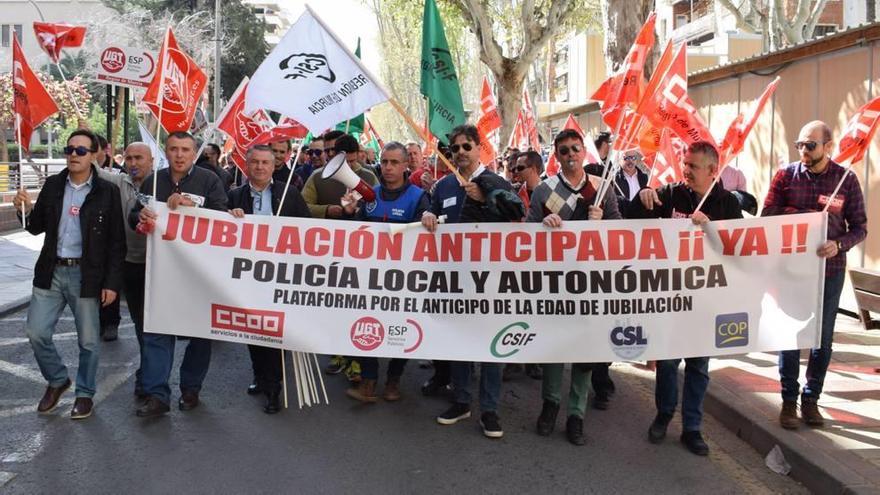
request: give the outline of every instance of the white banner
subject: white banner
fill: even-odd
[[[290,117],[301,123],[316,135],[340,122],[353,118],[375,105],[388,100],[388,95],[378,82],[363,65],[335,36],[306,4],[306,9],[254,73],[250,81],[245,98],[245,113],[249,115],[260,109],[271,110]]]
[[[687,220],[635,220],[566,222],[561,229],[548,229],[539,224],[476,224],[442,225],[434,235],[419,227],[392,234],[389,224],[252,216],[238,220],[226,213],[189,208],[171,212],[159,203],[157,228],[148,242],[145,331],[238,342],[327,354],[507,362],[586,362],[702,356],[807,348],[818,345],[825,261],[814,253],[826,236],[825,216],[820,213],[713,222],[701,229]]]
[[[104,48],[99,57],[95,78],[98,82],[133,88],[147,88],[156,71],[157,52],[130,47],[113,45]]]

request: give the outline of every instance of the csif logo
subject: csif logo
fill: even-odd
[[[515,322],[501,329],[494,337],[490,345],[490,353],[497,358],[507,358],[519,352],[521,348],[534,341],[536,333],[528,331],[530,327],[524,322]]]
[[[715,344],[716,348],[723,348],[747,346],[749,339],[749,332],[748,313],[742,313],[724,314],[716,316],[715,327]]]
[[[211,312],[212,328],[225,330],[229,330],[260,335],[279,338],[283,337],[284,319],[285,315],[283,312],[235,307],[217,304],[211,304]]]
[[[279,69],[286,72],[283,79],[293,79],[304,78],[308,79],[311,76],[322,79],[330,83],[335,83],[336,77],[329,65],[326,56],[322,54],[304,53],[296,53],[289,56],[282,60],[279,64]]]
[[[612,349],[616,355],[626,360],[631,360],[636,358],[643,354],[648,345],[648,339],[646,334],[641,325],[636,326],[630,325],[620,325],[613,328],[609,335],[610,342]]]

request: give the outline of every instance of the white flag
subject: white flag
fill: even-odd
[[[385,90],[355,56],[342,45],[335,36],[306,4],[306,9],[256,71],[250,80],[245,100],[245,113],[250,114],[259,109],[271,110],[292,118],[306,126],[314,134],[319,134],[341,122],[355,117],[374,105],[387,101],[389,97]]]
[[[138,125],[141,137],[141,141],[146,144],[150,148],[153,158],[153,168],[154,172],[169,166],[166,155],[159,147],[157,143],[147,128],[138,120]]]

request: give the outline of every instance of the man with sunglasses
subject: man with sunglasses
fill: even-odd
[[[307,145],[305,145],[301,155],[301,162],[294,169],[294,173],[298,175],[304,187],[305,183],[314,171],[318,168],[322,167],[324,163],[322,159],[324,153],[323,148],[323,142],[319,137]]]
[[[41,372],[49,384],[37,407],[38,413],[50,413],[57,405],[62,395],[71,385],[67,369],[53,342],[54,329],[66,304],[74,315],[79,349],[79,358],[76,382],[76,396],[70,419],[84,419],[92,414],[98,366],[99,324],[99,306],[107,306],[116,300],[122,285],[122,270],[126,249],[120,195],[117,187],[98,176],[97,168],[93,165],[99,146],[98,138],[88,130],[78,129],[70,134],[64,151],[68,167],[47,179],[34,206],[24,189],[19,190],[13,200],[17,214],[24,210],[26,230],[35,235],[45,233],[43,245],[34,270],[33,290],[26,322],[26,332]]]
[[[541,222],[549,228],[560,228],[564,221],[614,219],[621,218],[617,206],[616,195],[607,194],[602,205],[594,206],[598,185],[598,179],[585,173],[582,164],[586,155],[582,137],[576,130],[566,129],[558,133],[554,139],[555,156],[561,166],[560,173],[546,179],[538,185],[533,192],[527,222]],[[573,363],[571,370],[566,435],[569,442],[575,445],[584,445],[583,420],[585,414],[588,392],[588,384],[593,366],[586,363]],[[554,429],[562,398],[564,363],[543,364],[543,381],[542,386],[543,408],[537,420],[537,434],[548,437]]]
[[[512,191],[510,183],[485,167],[480,162],[480,137],[477,128],[471,124],[455,127],[449,137],[454,163],[458,171],[468,182],[460,185],[455,174],[447,175],[436,184],[430,210],[422,214],[422,224],[430,232],[436,231],[438,215],[446,214],[448,223],[520,222],[524,214],[522,202]],[[490,438],[502,438],[503,432],[497,412],[502,380],[501,365],[497,363],[482,363],[479,396],[479,400],[482,413],[480,422],[484,435]],[[442,425],[451,425],[470,417],[471,388],[471,362],[452,362],[449,367],[454,389],[454,404],[435,419]],[[443,365],[435,361],[435,382],[423,385],[423,394],[427,385],[441,389]]]
[[[344,211],[340,203],[342,196],[347,192],[344,184],[332,179],[322,179],[320,169],[315,169],[303,188],[302,193],[304,199],[308,205],[313,217],[339,219],[343,217]],[[334,130],[325,134],[323,140],[325,152],[324,156],[328,163],[339,153],[345,153],[346,161],[353,172],[370,185],[374,186],[378,184],[378,178],[368,169],[361,166],[357,159],[359,144],[355,138],[348,134]]]
[[[170,133],[166,141],[165,150],[169,166],[153,173],[141,185],[141,194],[145,196],[152,195],[155,181],[156,201],[164,201],[169,209],[174,210],[181,206],[200,207],[227,212],[227,197],[222,184],[217,175],[203,168],[194,166],[196,155],[196,139],[187,132],[179,131]],[[171,392],[169,381],[173,366],[176,336],[154,333],[144,333],[144,342],[142,383],[147,399],[135,412],[138,417],[157,417],[169,412]],[[181,396],[177,405],[181,411],[189,411],[199,406],[199,394],[210,365],[211,351],[211,339],[190,338],[180,368],[180,384]],[[141,232],[151,232],[158,216],[152,209],[138,201],[128,216],[129,224]]]
[[[310,218],[311,215],[299,191],[292,184],[284,195],[287,184],[275,179],[273,175],[277,162],[276,150],[269,146],[259,145],[248,149],[246,158],[249,182],[228,192],[228,206],[230,214],[237,218],[244,218],[245,214],[266,215],[276,215],[283,195],[285,199],[278,216],[291,217]],[[280,397],[282,386],[281,350],[257,345],[247,345],[252,364],[254,382],[248,388],[248,394],[253,395],[263,392],[266,397],[266,403],[263,409],[266,414],[274,414],[280,412]]]
[[[719,165],[718,151],[711,143],[700,141],[690,145],[685,155],[683,170],[684,181],[665,185],[657,189],[644,188],[639,193],[639,199],[631,202],[627,218],[691,218],[694,224],[702,225],[710,221],[743,218],[738,200],[719,183],[713,184]],[[682,432],[680,440],[693,454],[704,456],[708,455],[709,449],[701,434],[702,406],[709,382],[709,357],[692,357],[684,359],[685,369],[682,402]],[[681,358],[656,361],[655,400],[658,412],[648,431],[648,438],[651,443],[661,443],[665,437],[667,428],[675,412],[678,394],[678,369]],[[703,197],[707,197],[699,212],[694,212]]]
[[[779,355],[779,370],[783,403],[779,418],[781,426],[787,429],[798,429],[797,399],[800,391],[800,418],[809,426],[819,427],[825,424],[817,403],[823,388],[825,376],[831,359],[834,327],[846,270],[846,252],[863,241],[867,234],[866,226],[867,220],[863,195],[856,174],[849,174],[846,169],[830,159],[834,146],[830,128],[822,121],[812,121],[802,128],[795,144],[800,160],[780,169],[773,178],[762,211],[762,216],[790,214],[824,210],[828,204],[828,219],[827,240],[816,251],[818,256],[826,258],[820,347],[810,351],[806,374],[806,383],[801,393],[798,382],[800,350],[782,351]],[[843,183],[836,195],[832,194],[842,179]]]

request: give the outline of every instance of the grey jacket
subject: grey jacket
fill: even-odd
[[[129,175],[125,173],[119,173],[105,169],[98,169],[98,176],[114,184],[118,187],[120,193],[123,219],[127,217],[137,201],[138,190]],[[125,259],[126,262],[144,264],[146,252],[146,236],[138,234],[130,225],[126,220],[125,225],[126,244],[127,248]]]

